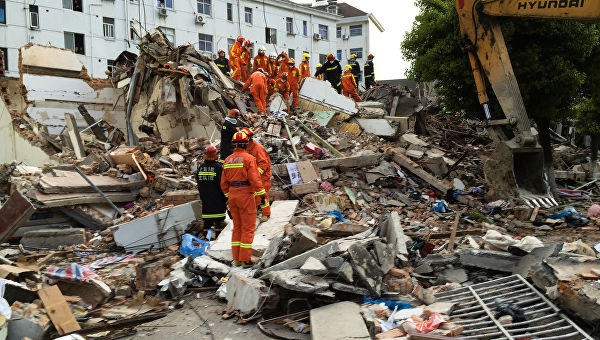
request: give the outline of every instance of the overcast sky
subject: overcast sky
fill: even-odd
[[[377,80],[394,79],[406,78],[404,74],[410,64],[401,57],[400,45],[405,33],[411,30],[414,19],[418,12],[413,0],[343,0],[339,2],[345,2],[367,13],[372,13],[381,24],[385,30],[383,33],[372,34],[376,39],[371,40],[372,51],[366,51],[365,55],[371,53],[375,56],[374,61]]]

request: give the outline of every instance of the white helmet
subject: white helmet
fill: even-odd
[[[277,59],[277,55],[274,53],[270,53],[269,56],[270,59]]]
[[[265,46],[260,46],[258,50],[258,52],[261,52],[266,53],[266,49]]]

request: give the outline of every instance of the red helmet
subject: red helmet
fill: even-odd
[[[249,128],[247,127],[245,127],[241,129],[241,132],[245,133],[248,137],[252,137],[254,135],[253,131]]]
[[[240,111],[237,109],[230,109],[228,112],[228,117],[236,117],[240,116]]]
[[[206,148],[205,155],[205,160],[215,160],[218,158],[217,153],[217,149],[215,146],[211,145],[210,145]]]
[[[237,41],[240,43],[243,43],[245,39],[244,37],[240,35],[240,36],[237,37]]]
[[[248,137],[244,132],[240,131],[239,131],[235,133],[232,138],[232,143],[246,143],[249,141]]]
[[[367,59],[373,59],[374,57],[374,55],[373,54],[369,54],[367,57]]]
[[[247,40],[244,41],[244,46],[248,46],[246,47],[252,46],[253,43],[251,42],[253,41]]]
[[[333,61],[335,58],[333,54],[331,53],[330,52],[327,56],[327,58],[329,61]]]

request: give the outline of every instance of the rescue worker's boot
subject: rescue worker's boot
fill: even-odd
[[[264,222],[268,221],[270,217],[271,216],[266,215],[262,215],[260,219],[261,224],[263,222]]]
[[[249,268],[253,267],[255,263],[252,261],[241,261],[240,267],[241,266],[243,268]]]
[[[234,267],[238,267],[242,265],[243,262],[238,260],[233,260],[232,262],[232,266]]]

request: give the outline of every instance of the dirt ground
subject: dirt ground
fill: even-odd
[[[250,340],[269,339],[258,328],[255,322],[244,325],[236,325],[236,317],[225,321],[221,317],[221,313],[226,307],[226,302],[219,300],[213,291],[195,293],[184,297],[185,303],[181,309],[175,309],[164,318],[140,325],[136,327],[137,334],[125,337],[122,339],[135,340],[143,339],[148,340],[164,340],[171,336],[176,336],[178,340],[206,339],[217,340],[228,340],[243,339]]]

